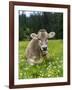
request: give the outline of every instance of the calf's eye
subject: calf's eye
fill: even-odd
[[[41,40],[38,41],[41,43]]]
[[[39,37],[38,40],[41,40]]]
[[[40,41],[42,40],[38,38],[39,42]]]

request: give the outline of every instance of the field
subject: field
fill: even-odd
[[[44,60],[41,64],[33,65],[33,66],[28,64],[26,60],[25,54],[25,50],[29,42],[30,41],[20,41],[19,44],[19,79],[24,79],[39,78],[48,78],[52,77],[50,78],[58,77],[62,77],[63,75],[63,40],[49,40],[48,45],[48,51],[49,49],[48,54],[48,59],[44,59]]]

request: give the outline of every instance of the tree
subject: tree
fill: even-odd
[[[37,11],[39,12],[35,11],[37,12],[33,12],[29,15],[31,16],[27,16],[24,12],[22,15],[19,15],[19,40],[23,40],[29,38],[31,37],[29,37],[32,32],[36,33],[40,30],[38,29],[44,28],[48,31],[47,32],[55,31],[56,33],[56,34],[55,38],[58,39],[62,39],[63,37],[63,14],[61,13],[47,12],[41,12]]]

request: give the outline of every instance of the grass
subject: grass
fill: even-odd
[[[39,78],[48,78],[52,77],[50,78],[58,77],[62,77],[63,75],[63,41],[61,40],[49,40],[48,45],[49,54],[48,55],[48,59],[44,59],[44,61],[40,64],[35,65],[33,66],[28,64],[26,60],[25,54],[25,50],[29,42],[30,41],[20,41],[19,44],[19,79],[24,79]]]

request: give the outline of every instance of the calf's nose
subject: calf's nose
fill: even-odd
[[[43,51],[46,51],[47,49],[47,47],[43,47]]]

